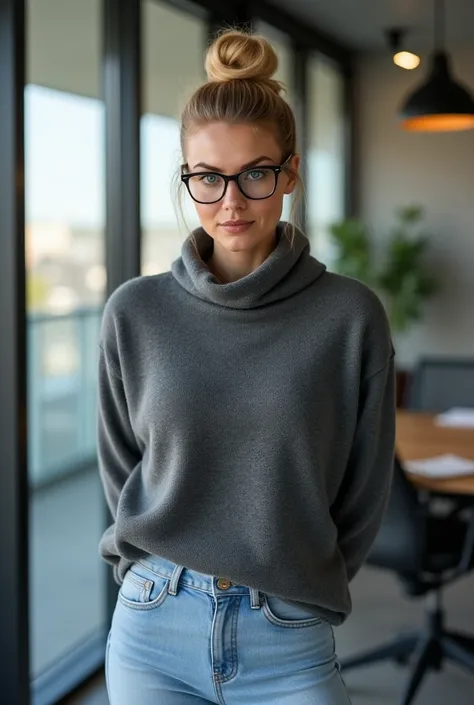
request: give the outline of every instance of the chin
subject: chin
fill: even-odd
[[[222,247],[229,251],[234,252],[242,251],[247,250],[254,249],[256,244],[255,239],[251,242],[248,237],[236,236],[231,235],[227,238],[218,240],[222,246]]]

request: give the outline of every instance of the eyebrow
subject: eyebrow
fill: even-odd
[[[265,160],[274,162],[274,160],[270,157],[263,155],[241,166],[241,170],[244,170],[253,166]],[[199,167],[213,171],[218,172],[222,172],[219,168],[215,166],[209,165],[203,162],[200,162],[194,165],[193,170]]]

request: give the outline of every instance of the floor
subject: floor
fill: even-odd
[[[354,608],[352,616],[344,625],[336,630],[339,657],[355,653],[359,650],[383,642],[402,629],[413,629],[420,621],[422,601],[407,601],[402,595],[398,585],[390,575],[369,569],[363,569],[353,583],[352,590]],[[383,663],[349,672],[344,677],[353,705],[399,705],[404,682],[407,673],[406,669],[389,663]],[[416,705],[474,705],[474,674],[470,676],[457,668],[448,664],[442,672],[428,675],[423,683],[416,699]],[[474,634],[474,577],[459,581],[448,589],[445,602],[449,618],[449,627],[468,630]],[[102,675],[81,694],[69,699],[66,705],[109,705]]]
[[[98,554],[98,541],[105,524],[102,492],[97,469],[92,469],[78,475],[74,475],[32,495],[30,506],[30,568],[31,670],[34,677],[93,634],[106,623],[105,601],[106,567]]]

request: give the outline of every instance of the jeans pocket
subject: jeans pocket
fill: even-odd
[[[264,593],[263,598],[262,611],[267,620],[274,624],[284,627],[303,627],[321,624],[324,621],[319,617],[313,614],[307,609],[296,604],[287,602],[276,596]]]
[[[162,605],[168,594],[169,578],[159,575],[141,563],[136,561],[129,569],[126,573],[118,593],[118,597],[122,605],[128,608],[138,610],[149,610],[154,609]]]

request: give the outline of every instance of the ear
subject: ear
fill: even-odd
[[[288,182],[284,190],[284,194],[288,195],[292,193],[296,185],[296,179],[290,172],[288,175]],[[298,173],[300,161],[300,155],[294,155],[291,159],[289,165],[293,172]]]

